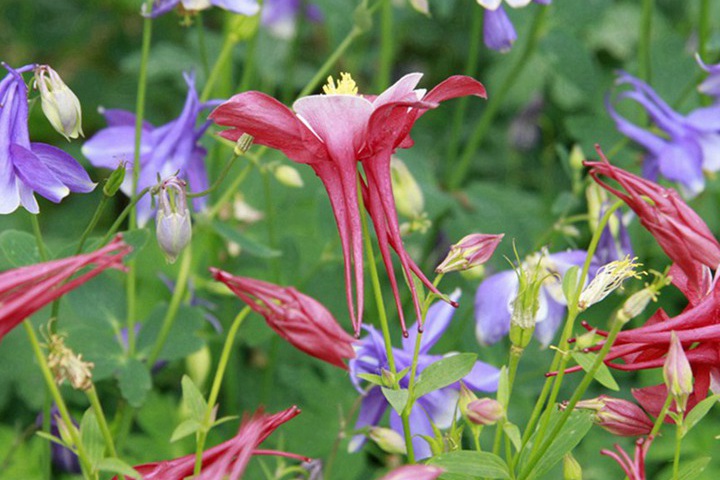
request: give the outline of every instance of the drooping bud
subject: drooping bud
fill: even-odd
[[[536,261],[527,262],[516,270],[518,277],[518,293],[512,304],[511,324],[509,337],[513,346],[523,349],[530,343],[535,326],[537,314],[540,304],[540,289],[546,277],[541,275],[545,274],[542,257]]]
[[[614,261],[600,267],[596,275],[587,287],[582,291],[578,304],[578,309],[582,311],[602,300],[613,291],[621,286],[624,280],[631,278],[639,278],[640,274],[635,269],[642,265],[635,262],[636,258],[631,258],[627,256],[622,260]]]
[[[595,412],[595,423],[612,434],[620,436],[637,436],[648,435],[651,431],[653,427],[653,423],[646,413],[635,403],[621,399],[602,395],[593,399],[583,400],[577,403],[575,409],[587,409]]]
[[[445,259],[436,269],[436,273],[444,273],[461,270],[466,270],[476,266],[484,264],[492,255],[505,234],[471,234],[466,236],[456,244],[452,246],[449,253]]]
[[[48,366],[55,376],[55,382],[60,386],[66,379],[74,389],[87,390],[92,386],[92,370],[95,365],[91,362],[82,361],[82,355],[76,353],[71,349],[65,345],[63,336],[55,334],[49,336],[47,347],[48,349]]]
[[[285,186],[293,188],[300,188],[304,186],[304,182],[296,169],[288,165],[279,165],[273,169],[273,173],[275,177],[279,182]]]
[[[397,212],[408,218],[415,218],[420,216],[424,210],[424,198],[422,190],[412,174],[403,161],[394,155],[391,159],[391,179]]]
[[[169,263],[174,263],[178,256],[191,240],[192,232],[190,213],[187,206],[185,186],[186,182],[176,177],[172,176],[161,183],[158,188],[158,206],[156,218],[156,236],[160,247]]]
[[[467,416],[468,405],[479,398],[472,392],[462,381],[461,384],[460,392],[458,402],[458,407],[460,412],[463,416]]]
[[[571,453],[566,453],[563,458],[563,480],[582,480],[582,469],[578,461],[574,457]]]
[[[40,93],[42,111],[55,130],[69,140],[77,138],[84,135],[82,131],[82,115],[80,102],[76,96],[49,65],[40,65],[35,70],[35,84]]]
[[[368,437],[374,441],[384,452],[392,454],[405,454],[407,453],[405,441],[400,434],[391,429],[380,427],[373,427],[375,426],[369,428]]]
[[[246,133],[243,133],[238,139],[234,148],[233,152],[236,156],[240,156],[248,151],[252,145],[254,140],[253,136]]]
[[[633,294],[626,300],[621,308],[616,315],[616,319],[621,322],[626,323],[642,313],[651,301],[656,301],[660,290],[665,286],[670,284],[672,279],[667,274],[667,272],[662,274],[654,271],[650,271],[655,277],[654,281],[649,284],[645,284],[643,289]]]
[[[496,400],[485,397],[470,402],[467,406],[467,419],[474,424],[484,426],[493,425],[505,416],[505,410],[502,404]]]
[[[121,161],[118,166],[110,175],[107,179],[103,188],[103,192],[105,196],[110,197],[114,196],[117,192],[121,186],[125,178],[126,172],[126,162]]]
[[[670,346],[663,369],[663,377],[669,393],[675,399],[678,411],[683,412],[686,410],[687,402],[689,396],[693,390],[693,374],[689,362],[682,346],[675,332],[672,330]]]

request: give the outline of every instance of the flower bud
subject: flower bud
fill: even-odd
[[[424,199],[423,192],[412,174],[403,161],[398,158],[393,156],[391,159],[391,179],[397,211],[402,215],[409,218],[413,218],[422,214],[424,209]]]
[[[204,385],[211,371],[212,365],[212,360],[209,347],[205,344],[203,347],[185,358],[185,363],[187,374],[193,381],[197,385],[201,387]]]
[[[303,180],[296,169],[288,165],[278,165],[273,171],[275,178],[282,184],[288,187],[295,188],[300,188],[304,186]]]
[[[387,453],[394,454],[405,454],[407,453],[405,441],[401,435],[395,431],[391,429],[379,427],[370,427],[368,434],[369,438],[375,442],[381,449]]]
[[[236,156],[240,156],[248,151],[252,145],[254,140],[253,136],[246,133],[243,133],[238,139],[234,148],[233,152]]]
[[[595,411],[595,423],[609,432],[615,435],[622,436],[640,436],[649,434],[653,427],[653,423],[645,412],[636,404],[626,400],[602,395],[593,399],[583,400],[577,403],[575,408],[580,409],[587,409]]]
[[[446,273],[451,271],[466,270],[482,264],[488,261],[504,236],[504,234],[471,234],[466,236],[456,244],[452,246],[449,253],[445,259],[436,269],[436,273]]]
[[[160,247],[165,255],[168,262],[173,263],[191,239],[192,231],[190,215],[187,205],[185,188],[187,183],[177,177],[173,176],[160,183],[158,195],[158,206],[156,218],[156,236]]]
[[[445,470],[437,466],[429,465],[415,464],[413,465],[405,465],[395,469],[380,479],[381,480],[436,480]]]
[[[458,401],[458,407],[462,415],[467,416],[468,405],[479,398],[462,382],[459,382],[461,383],[460,393]]]
[[[113,171],[107,179],[103,188],[103,192],[105,196],[110,197],[114,196],[118,190],[121,186],[125,178],[126,172],[126,163],[123,161],[121,161],[117,168]]]
[[[693,375],[692,370],[683,348],[675,332],[672,330],[670,346],[663,369],[663,377],[669,393],[674,397],[676,402],[678,411],[683,412],[686,410],[687,400],[693,389]]]
[[[496,400],[485,397],[473,401],[468,404],[466,417],[471,423],[482,426],[493,425],[505,416],[505,410],[502,404]]]
[[[35,84],[40,91],[41,105],[43,112],[55,130],[69,140],[83,136],[82,127],[82,115],[80,101],[52,68],[46,65],[35,68]]]
[[[511,325],[509,335],[512,344],[517,347],[524,348],[528,345],[532,337],[535,326],[537,314],[540,306],[540,288],[547,277],[540,277],[545,274],[542,257],[536,261],[534,260],[527,263],[527,265],[518,267],[517,273],[519,282],[518,293],[512,304]]]
[[[563,480],[582,480],[582,468],[578,462],[571,453],[567,453],[563,458]]]
[[[631,278],[639,278],[640,276],[636,270],[641,264],[635,263],[636,258],[631,259],[627,256],[622,260],[614,261],[602,266],[588,286],[582,291],[578,304],[578,308],[582,311],[594,304],[602,300],[613,291],[621,286],[624,280]]]

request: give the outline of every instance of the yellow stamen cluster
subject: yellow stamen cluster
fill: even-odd
[[[588,286],[581,294],[578,304],[578,308],[582,311],[605,298],[611,292],[620,287],[623,281],[629,278],[640,278],[640,274],[644,274],[644,272],[639,273],[635,270],[643,264],[634,263],[637,258],[631,258],[627,255],[623,260],[613,261],[601,267],[592,281]]]
[[[332,76],[328,76],[328,83],[323,88],[323,92],[328,95],[332,94],[337,95],[358,95],[358,89],[356,84],[349,73],[342,72],[340,75],[340,80],[336,83]]]

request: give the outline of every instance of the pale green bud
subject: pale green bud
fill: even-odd
[[[417,217],[421,215],[424,209],[424,198],[422,190],[412,174],[402,160],[396,157],[392,157],[391,162],[391,174],[392,184],[397,211],[402,215],[409,218]]]
[[[168,262],[173,263],[191,240],[192,232],[190,213],[186,201],[185,182],[174,176],[160,183],[158,197],[158,206],[156,218],[156,236],[160,247],[165,255]]]
[[[368,437],[372,440],[384,451],[391,454],[405,454],[407,453],[405,441],[401,435],[391,429],[379,427],[370,427],[368,434]]]
[[[185,358],[186,369],[189,376],[195,385],[202,387],[205,383],[211,371],[212,361],[210,351],[207,344],[200,349]]]
[[[115,195],[118,190],[121,186],[125,178],[126,172],[126,163],[121,161],[117,168],[113,171],[107,179],[103,188],[103,192],[105,196],[111,197]]]
[[[35,84],[40,91],[41,105],[43,112],[55,130],[69,140],[83,136],[82,127],[82,115],[80,102],[76,96],[62,80],[58,74],[50,66],[42,65],[35,68]]]
[[[304,186],[304,183],[300,175],[296,169],[288,165],[278,165],[273,171],[275,178],[282,184],[288,187],[295,188],[300,188]]]
[[[563,480],[582,480],[583,476],[581,466],[571,453],[566,453],[563,458]]]

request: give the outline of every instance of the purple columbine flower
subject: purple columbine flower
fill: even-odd
[[[35,65],[27,65],[17,69],[12,68],[3,62],[2,66],[9,72],[0,82],[0,214],[13,213],[20,205],[33,214],[39,213],[39,206],[34,196],[35,192],[53,202],[57,203],[71,192],[91,192],[95,186],[82,166],[68,154],[56,147],[42,143],[30,142],[28,127],[28,89],[21,74],[35,69]]]
[[[374,386],[367,391],[361,387],[359,374],[365,373],[381,375],[383,370],[389,370],[388,362],[384,343],[381,333],[371,326],[363,326],[368,334],[356,348],[356,358],[349,362],[351,379],[358,391],[364,395],[355,427],[357,429],[379,424],[389,405],[379,386]],[[449,428],[454,418],[460,389],[459,384],[454,384],[430,393],[417,400],[410,415],[410,423],[413,436],[413,444],[416,458],[425,458],[431,455],[429,445],[417,435],[434,436],[431,421],[439,428]],[[444,302],[436,302],[428,311],[418,359],[418,376],[430,364],[441,359],[442,355],[428,354],[429,349],[437,342],[449,325],[455,310],[452,306]],[[493,366],[477,361],[472,371],[462,380],[469,389],[489,392],[496,390],[500,371]],[[393,348],[393,354],[398,372],[411,366],[418,329],[414,326],[409,329],[409,336],[402,339],[402,348]],[[390,417],[390,427],[402,435],[403,429],[399,415],[391,408]],[[357,435],[350,441],[350,451],[357,451],[364,444],[366,437],[362,435]],[[399,382],[401,387],[408,388],[408,375]],[[460,293],[456,291],[451,297],[453,301],[457,301]]]
[[[487,47],[493,50],[505,53],[509,51],[517,37],[513,24],[502,6],[502,0],[476,0],[478,4],[486,10],[484,18],[483,32],[484,42]],[[552,0],[504,0],[511,8],[518,8],[527,6],[531,2],[545,5],[550,4]]]
[[[517,273],[513,270],[507,270],[490,276],[480,283],[475,298],[476,337],[481,344],[493,344],[509,333],[514,300],[517,296],[519,283]],[[567,304],[562,291],[562,277],[571,266],[582,266],[588,253],[579,249],[551,254],[537,254],[528,258],[527,262],[539,262],[548,275],[540,290],[539,306],[536,316],[535,336],[544,347],[549,345],[564,317]]]
[[[307,3],[302,0],[264,0],[261,15],[261,22],[266,27],[276,36],[281,38],[288,39],[295,35],[296,17],[300,13],[304,14],[306,18],[312,22],[321,22],[323,19],[323,14],[317,5],[311,3]]]
[[[665,136],[659,136],[632,123],[617,113],[612,103],[608,99],[606,106],[619,131],[648,151],[643,164],[643,177],[656,182],[659,173],[671,181],[679,183],[683,194],[687,197],[693,197],[704,189],[704,171],[715,172],[720,170],[720,104],[697,109],[686,116],[677,113],[653,91],[651,87],[644,82],[622,71],[616,83],[629,86],[633,89],[619,93],[616,100],[629,99],[633,100],[643,107],[657,128],[664,132]]]
[[[716,101],[720,100],[720,63],[712,65],[706,65],[696,53],[696,59],[701,68],[709,74],[698,86],[698,91],[706,95],[714,97]]]
[[[183,10],[191,12],[202,10],[215,6],[238,14],[250,16],[254,15],[259,11],[260,7],[257,0],[155,0],[152,5],[152,10],[148,13],[147,8],[147,4],[143,4],[141,12],[143,16],[155,18],[168,12],[181,5]]]
[[[156,184],[158,173],[162,179],[179,172],[178,177],[187,181],[192,191],[201,191],[208,188],[208,181],[204,163],[205,150],[198,142],[211,122],[206,121],[196,128],[197,118],[202,109],[215,107],[219,101],[200,103],[195,87],[193,74],[184,74],[188,88],[188,93],[184,107],[179,117],[163,126],[155,127],[144,121],[140,151],[140,172],[137,191]],[[99,131],[83,145],[82,152],[94,166],[115,170],[120,162],[126,162],[129,168],[121,189],[129,197],[132,193],[132,175],[131,170],[134,157],[135,117],[130,111],[114,110],[101,110],[108,123],[108,127]],[[144,225],[153,213],[150,196],[146,195],[137,203],[138,221],[140,225]],[[206,203],[204,196],[193,199],[194,211],[202,210]]]

